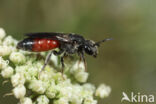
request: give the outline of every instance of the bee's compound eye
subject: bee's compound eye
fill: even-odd
[[[90,55],[94,54],[93,53],[93,52],[90,47],[86,46],[85,47],[85,52]]]

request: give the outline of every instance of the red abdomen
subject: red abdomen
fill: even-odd
[[[34,39],[34,43],[32,47],[32,51],[35,52],[39,52],[46,51],[60,47],[59,46],[59,42],[57,40],[45,39]]]

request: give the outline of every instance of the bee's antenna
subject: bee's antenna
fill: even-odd
[[[102,40],[95,43],[94,46],[98,46],[99,47],[101,43],[106,42],[104,41],[114,40],[112,38],[108,38],[103,40]]]

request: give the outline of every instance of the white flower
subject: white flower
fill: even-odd
[[[102,98],[108,97],[111,91],[111,88],[108,86],[104,84],[103,84],[99,85],[99,86],[96,91],[95,96]]]
[[[37,100],[37,104],[49,104],[49,99],[44,95],[42,95],[38,97]]]
[[[58,96],[63,96],[69,98],[73,97],[72,96],[72,90],[73,90],[71,85],[69,86],[65,85],[67,86],[61,86],[60,84],[59,89],[60,95]]]
[[[12,52],[12,48],[10,47],[4,46],[0,46],[0,56],[7,56]]]
[[[86,82],[88,78],[88,74],[89,75],[87,72],[81,71],[77,71],[79,72],[75,73],[75,76],[76,80],[82,83]]]
[[[17,74],[18,73],[23,73],[24,74],[27,70],[29,68],[28,65],[24,65],[20,66],[16,66],[15,70]]]
[[[93,97],[86,97],[88,98],[84,98],[84,103],[82,104],[97,104],[97,100],[94,100]]]
[[[0,28],[0,40],[4,38],[6,34],[4,29],[2,28]]]
[[[12,52],[10,56],[10,60],[14,63],[17,64],[21,64],[25,62],[26,60],[25,56],[21,53],[19,52]]]
[[[17,73],[11,77],[11,82],[14,87],[20,84],[24,84],[25,83],[25,79],[23,74],[21,73]]]
[[[77,95],[73,95],[72,98],[69,99],[72,104],[82,104],[83,99],[82,98],[82,97]]]
[[[32,100],[28,97],[26,97],[20,100],[20,104],[32,104]]]
[[[46,92],[47,97],[50,98],[55,98],[57,93],[58,93],[58,90],[56,84],[55,86],[55,82],[52,82],[50,86],[48,88]]]
[[[0,55],[0,69],[4,69],[8,66],[9,62],[7,59],[7,61],[3,60],[3,59]]]
[[[40,94],[43,94],[46,90],[47,86],[48,87],[47,83],[44,82],[40,80],[32,80],[30,83],[29,88],[33,90],[32,91],[36,92]]]
[[[26,82],[28,82],[32,80],[33,78],[33,77],[37,76],[37,71],[38,73],[37,68],[36,68],[31,64],[27,64],[29,65],[25,65],[17,66],[15,69],[16,73],[20,73],[23,74],[24,77]]]
[[[43,71],[39,73],[40,80],[47,81],[49,80],[51,76],[49,74],[47,71]]]
[[[54,101],[54,104],[69,104],[69,102],[67,98],[63,97],[62,97],[59,99]]]
[[[24,97],[26,93],[26,89],[24,85],[20,84],[22,85],[19,85],[13,89],[13,93],[16,98],[19,99],[23,98]]]
[[[5,46],[16,45],[17,44],[17,40],[13,39],[12,36],[8,36],[4,39],[3,44]]]
[[[66,75],[64,74],[62,78],[62,73],[58,72],[57,73],[53,73],[52,76],[53,79],[58,83],[58,82],[62,82],[64,76],[64,79],[66,79]]]
[[[26,66],[27,68],[25,68],[25,70],[27,72],[27,74],[30,74],[28,76],[34,76],[34,77],[37,76],[38,73],[40,72],[38,71],[39,69],[35,66],[34,65],[28,65]],[[27,76],[26,77],[27,77]]]
[[[75,73],[79,70],[85,71],[85,66],[83,62],[81,62],[77,61],[72,67],[70,71],[73,75]]]
[[[89,92],[91,96],[92,94],[93,96],[93,92],[94,93],[96,88],[95,87],[95,86],[89,83],[87,83],[83,85],[83,88],[84,90]]]
[[[9,66],[10,67],[8,67],[3,70],[2,70],[1,74],[4,78],[8,78],[12,76],[13,74],[13,68]]]
[[[53,53],[51,56],[51,59],[55,66],[58,66],[58,56],[55,56]]]
[[[86,71],[85,73],[85,66],[83,62],[81,62],[77,61],[73,66],[70,71],[70,73],[72,73],[77,81],[83,83],[87,81],[89,75]]]

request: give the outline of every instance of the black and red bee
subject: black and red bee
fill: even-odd
[[[80,60],[83,60],[84,64],[85,62],[86,64],[84,54],[85,53],[92,56],[96,57],[98,53],[98,48],[102,42],[104,42],[112,39],[105,39],[101,41],[97,42],[91,41],[93,40],[88,40],[84,39],[84,37],[78,34],[72,33],[67,33],[69,34],[63,33],[55,33],[51,32],[53,33],[30,33],[25,35],[28,37],[18,43],[17,46],[18,49],[21,49],[27,51],[36,52],[40,52],[52,50],[47,56],[43,67],[42,68],[43,71],[45,67],[48,63],[52,54],[52,53],[57,56],[63,54],[61,58],[62,69],[64,69],[64,57],[68,55],[75,54],[77,53],[80,57]],[[52,49],[59,48],[59,51],[54,50]]]

